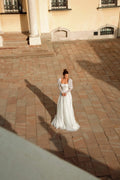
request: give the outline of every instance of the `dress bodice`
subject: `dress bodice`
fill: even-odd
[[[73,90],[73,85],[72,80],[70,77],[67,84],[65,84],[61,83],[61,78],[59,78],[58,81],[58,87],[61,93],[67,93],[71,92],[72,88]]]
[[[62,88],[63,92],[66,92],[68,89],[68,84],[63,84],[61,83]]]

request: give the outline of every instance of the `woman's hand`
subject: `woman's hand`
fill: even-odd
[[[62,93],[62,96],[66,96],[66,93]]]

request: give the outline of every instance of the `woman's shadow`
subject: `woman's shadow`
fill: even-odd
[[[51,117],[51,122],[54,117],[56,113],[57,106],[55,102],[52,100],[46,95],[36,86],[32,84],[27,80],[25,78],[24,82],[25,81],[27,87],[35,94],[36,94],[36,95],[44,106],[50,115]]]

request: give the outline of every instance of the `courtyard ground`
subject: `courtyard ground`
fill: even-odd
[[[19,45],[12,47],[7,47],[0,48],[0,125],[42,148],[96,176],[103,180],[120,180],[120,39],[112,39],[110,40],[101,40],[54,42],[45,41],[42,46],[29,47],[25,45],[20,47]],[[56,129],[50,124],[56,112],[56,109],[59,92],[57,85],[57,79],[62,76],[63,68],[67,68],[69,72],[69,76],[73,79],[73,91],[72,89],[73,104],[76,120],[80,125],[80,129],[75,132],[69,132],[65,130]]]

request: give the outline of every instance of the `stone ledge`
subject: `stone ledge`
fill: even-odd
[[[68,11],[73,9],[70,8],[64,9],[60,8],[62,9],[50,9],[47,11]]]
[[[3,39],[1,35],[0,37],[0,47],[4,46],[3,45]]]
[[[120,7],[120,6],[104,6],[100,7],[97,7],[97,9],[101,9],[112,8],[116,8]]]
[[[29,43],[30,47],[32,45],[41,45],[41,39],[39,35],[37,36],[29,36]]]
[[[27,14],[27,12],[3,12],[5,13],[0,13],[1,15],[12,14]]]
[[[66,179],[73,180],[84,180],[98,180],[98,178],[83,170],[63,160],[49,152],[29,142],[13,133],[10,132],[2,128],[0,128],[0,155],[1,153],[0,160],[0,169],[1,179],[4,180],[8,179],[11,180],[16,180],[16,176],[18,180],[25,179],[34,180],[32,179],[39,180],[48,180],[50,179],[54,180],[58,179],[59,180],[63,179],[68,180]]]

